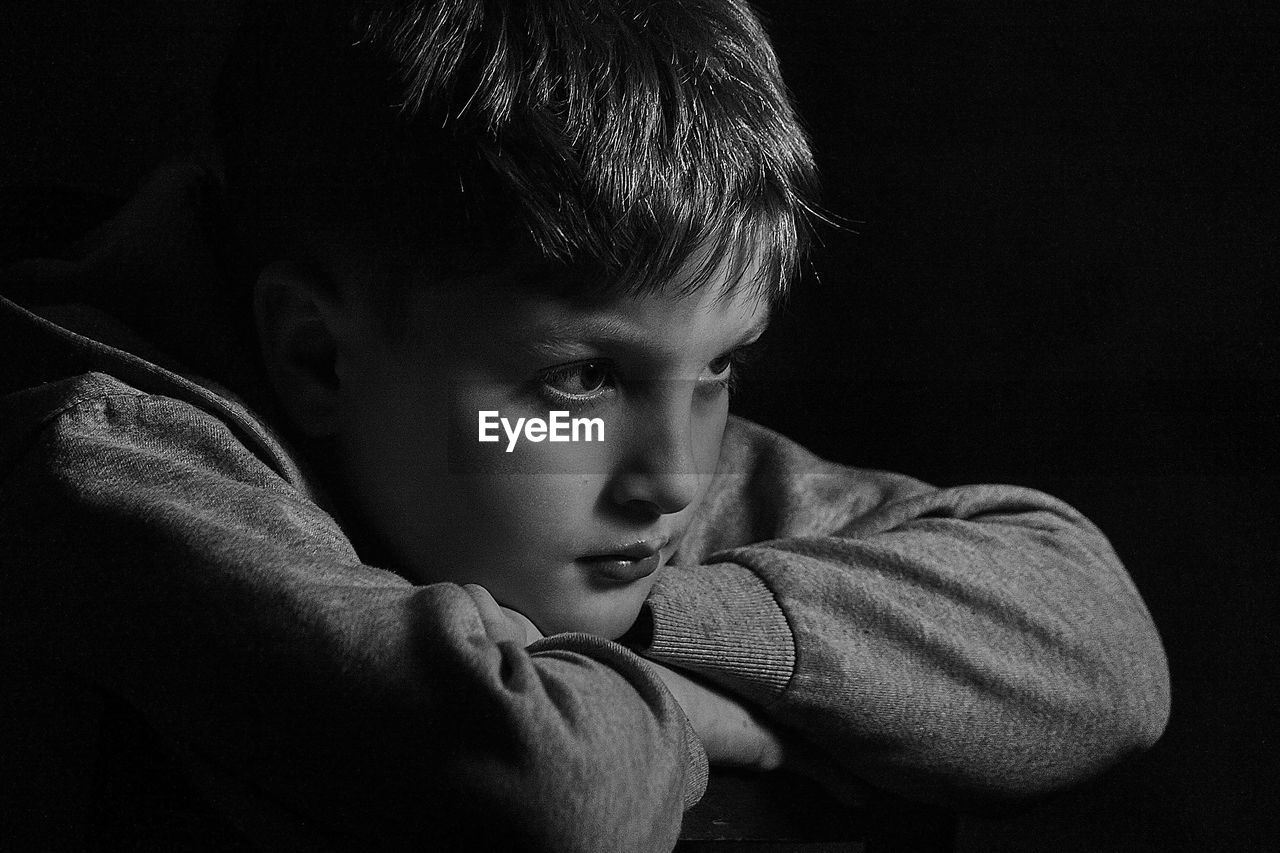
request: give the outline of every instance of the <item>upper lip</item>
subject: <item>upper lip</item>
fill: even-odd
[[[660,552],[666,545],[669,539],[663,538],[656,538],[647,540],[635,541],[621,545],[607,547],[586,555],[584,559],[618,558],[629,560],[641,560]]]

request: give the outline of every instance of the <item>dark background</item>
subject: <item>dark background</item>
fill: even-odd
[[[1072,502],[1107,530],[1148,601],[1167,644],[1174,675],[1174,715],[1158,748],[1088,785],[1013,819],[962,821],[960,850],[1271,850],[1280,838],[1280,703],[1277,699],[1280,537],[1277,529],[1280,350],[1276,329],[1277,220],[1267,207],[1278,191],[1277,144],[1271,130],[1280,30],[1265,16],[1269,4],[993,2],[808,2],[760,1],[825,174],[824,207],[847,225],[821,230],[814,271],[769,335],[769,351],[739,399],[739,410],[842,462],[904,471],[939,484],[999,480],[1043,488]],[[204,105],[240,1],[100,3],[8,0],[0,9],[0,184],[56,184],[122,196],[205,122]]]

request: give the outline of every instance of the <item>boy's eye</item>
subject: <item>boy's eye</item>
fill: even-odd
[[[755,359],[759,355],[760,345],[757,340],[722,355],[708,363],[708,370],[711,374],[710,381],[716,387],[725,389],[731,392],[735,390],[740,380],[744,367]]]
[[[602,362],[584,362],[553,369],[542,376],[541,383],[550,390],[569,397],[583,398],[597,395],[611,384],[612,372],[608,365]]]

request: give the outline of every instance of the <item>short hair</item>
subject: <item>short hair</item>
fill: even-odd
[[[239,268],[250,280],[265,263],[284,256],[311,262],[334,243],[364,253],[382,266],[448,280],[506,269],[536,279],[545,270],[569,286],[641,293],[668,289],[676,272],[697,257],[696,271],[679,289],[690,293],[730,263],[730,290],[742,278],[775,301],[785,295],[806,251],[817,182],[812,155],[761,23],[745,0],[376,0],[302,3],[279,0],[254,6],[219,81],[215,107],[225,172],[227,206]]]

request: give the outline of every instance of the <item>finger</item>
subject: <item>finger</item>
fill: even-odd
[[[499,605],[500,610],[504,616],[514,624],[519,630],[523,631],[525,638],[524,644],[527,645],[545,637],[534,623],[523,614],[518,611]]]

